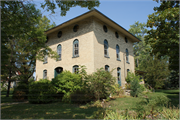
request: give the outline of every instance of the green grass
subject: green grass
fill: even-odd
[[[139,101],[140,99],[139,97],[135,98],[137,97],[128,97],[124,98],[116,98],[115,100],[111,100],[109,103],[110,107],[111,105],[110,109],[117,110],[115,109],[122,110],[128,109],[131,110],[135,110],[135,103]],[[149,94],[153,96],[157,96],[161,94],[162,94],[169,98],[171,103],[171,107],[172,106],[178,107],[179,105],[179,90],[156,90],[156,92],[152,93]]]
[[[101,108],[98,108],[94,107],[85,109],[80,107],[80,106],[73,104],[58,103],[60,102],[56,103],[48,104],[34,104],[24,103],[13,105],[1,106],[1,118],[4,119],[84,119],[91,118],[91,117],[93,114],[93,112],[98,110]]]
[[[6,95],[7,91],[1,91],[1,103],[9,103],[13,102],[12,95],[13,91],[10,91],[9,96],[10,97],[6,97]]]
[[[68,104],[60,102],[56,102],[58,103],[44,104],[36,104],[24,103],[12,105],[5,105],[1,106],[1,118],[4,119],[84,119],[93,118],[92,116],[94,112],[100,110],[101,108],[92,107],[88,108],[84,108],[81,106],[74,104]],[[112,109],[117,110],[115,109],[122,110],[128,109],[130,110],[134,110],[135,108],[135,103],[141,99],[139,98],[131,97],[128,97],[124,98],[117,98],[108,102],[110,105],[111,106],[110,109]],[[177,107],[179,103],[179,90],[158,90],[154,93],[150,93],[152,94],[150,95],[157,96],[160,94],[162,94],[168,97],[171,101],[172,105],[175,105],[173,106]],[[4,103],[12,102],[12,90],[9,98],[5,98],[6,92],[1,92],[1,102]]]

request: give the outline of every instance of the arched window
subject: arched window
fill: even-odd
[[[107,65],[105,65],[105,71],[108,71],[109,73],[109,66]]]
[[[43,64],[49,63],[48,62],[48,55],[45,55]]]
[[[118,67],[117,70],[117,77],[118,83],[121,87],[121,68]]]
[[[129,53],[127,48],[126,51],[126,62],[129,63]]]
[[[128,41],[126,37],[125,36],[125,41],[127,44]]]
[[[73,45],[73,57],[79,57],[79,42],[76,38],[76,40],[74,40]]]
[[[127,74],[128,76],[128,72],[131,70],[127,69]]]
[[[58,57],[57,61],[61,60],[61,48],[62,50],[60,43],[57,47],[57,53],[59,57]]]
[[[63,68],[61,67],[56,67],[54,70],[54,78],[59,74],[63,72]]]
[[[77,74],[79,70],[79,66],[78,65],[74,65],[73,68],[73,73]]]
[[[108,52],[108,42],[105,38],[104,43],[104,55],[105,57],[109,57]]]
[[[117,60],[120,60],[120,52],[119,45],[116,45],[116,54]]]
[[[47,79],[47,70],[44,70],[43,73],[43,79]]]

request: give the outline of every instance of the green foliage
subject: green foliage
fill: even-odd
[[[13,93],[13,97],[12,98],[17,101],[19,100],[20,101],[25,100],[29,99],[28,98],[29,89],[28,91],[29,87],[26,83],[22,82],[19,82],[17,86],[16,88],[15,86]],[[25,96],[24,94],[25,92]]]
[[[120,84],[115,84],[111,86],[114,87],[114,91],[112,93],[120,97],[121,96],[124,94],[124,90],[122,89],[123,88],[118,85]]]
[[[168,110],[167,108],[163,107],[163,111],[161,112],[162,118],[163,119],[180,119],[179,110],[178,108],[172,107],[171,106]]]
[[[113,90],[114,89],[112,85],[116,84],[115,83],[115,79],[112,75],[112,71],[110,72],[105,71],[103,68],[99,68],[101,69],[97,69],[97,71],[90,75],[88,75],[87,79],[87,83],[91,91],[94,93],[97,100],[100,100],[100,98],[104,98],[108,97]]]
[[[58,0],[60,1],[46,1],[43,3],[41,3],[41,6],[43,9],[46,8],[48,12],[49,10],[53,13],[55,13],[56,6],[58,6],[60,9],[60,14],[61,16],[65,16],[67,12],[68,11],[69,11],[71,7],[74,7],[79,6],[84,8],[84,7],[89,9],[90,10],[94,8],[94,7],[98,7],[100,3],[99,2],[98,0],[90,1],[83,0],[81,1],[74,0],[70,1],[62,1]]]
[[[158,56],[159,58],[164,56],[168,56],[169,58],[169,68],[170,70],[174,70],[176,72],[176,76],[179,77],[178,73],[179,73],[179,30],[179,1],[161,1],[161,5],[158,7],[154,7],[154,13],[148,16],[147,27],[148,27],[152,28],[147,32],[147,36],[145,36],[145,40],[147,44],[150,44],[153,49],[152,50],[152,54],[155,54],[160,53]]]
[[[156,89],[161,88],[163,87],[165,79],[169,76],[169,72],[168,67],[167,58],[163,58],[159,59],[157,57],[157,55],[153,57],[151,56],[149,56],[148,59],[144,60],[139,67],[139,69],[140,67],[142,71],[143,70],[147,72],[144,76],[145,82],[149,84],[152,87]]]
[[[141,100],[140,101],[136,103],[136,110],[138,114],[138,116],[144,119],[145,119],[145,117],[149,114],[151,114],[152,118],[154,116],[157,111],[157,110],[161,110],[162,111],[163,106],[167,104],[169,100],[167,97],[162,95],[154,96],[150,94],[149,94],[145,96],[141,96]]]
[[[45,79],[41,79],[41,80],[30,83],[29,88],[29,94],[28,99],[30,103],[49,103],[53,101],[54,99],[55,93],[56,95],[56,90],[53,85],[52,85],[50,80]]]
[[[7,85],[6,81],[2,81],[1,84],[1,91],[6,91],[7,89]]]
[[[72,73],[69,71],[63,71],[62,73],[56,76],[56,78],[52,79],[52,83],[55,87],[55,89],[56,89],[58,93],[63,93],[64,95],[62,100],[66,102],[70,102],[71,100],[71,94],[78,90],[81,90],[82,86],[82,82],[81,77],[79,74]]]
[[[131,72],[128,72],[128,74],[126,78],[126,80],[127,84],[131,85],[129,86],[131,91],[130,90],[130,95],[134,97],[137,97],[139,93],[143,92],[142,91],[140,83],[139,85],[140,80],[140,76],[138,76]]]

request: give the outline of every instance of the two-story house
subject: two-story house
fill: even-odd
[[[79,65],[85,65],[89,74],[95,72],[97,68],[101,68],[102,67],[106,70],[116,69],[113,72],[113,76],[117,77],[117,81],[121,86],[125,86],[125,79],[128,71],[134,72],[134,68],[133,45],[134,42],[139,42],[140,40],[122,27],[104,15],[100,12],[95,9],[88,12],[70,20],[53,28],[46,31],[47,37],[47,44],[52,50],[57,51],[59,56],[58,61],[50,58],[46,58],[44,62],[36,60],[36,79],[38,80],[43,78],[47,78],[51,80],[53,78],[59,74],[64,70],[68,70],[72,72],[76,72]]]

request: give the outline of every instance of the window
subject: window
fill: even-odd
[[[109,73],[109,66],[107,65],[105,65],[105,71],[108,71]]]
[[[49,63],[47,62],[48,60],[48,55],[45,55],[43,64]]]
[[[104,32],[105,32],[109,31],[108,30],[106,26],[105,25],[103,26]]]
[[[79,25],[75,25],[73,29],[74,32],[77,32],[78,28],[79,30]]]
[[[117,70],[117,78],[119,86],[121,86],[121,68],[118,67]]]
[[[61,67],[56,67],[54,70],[54,78],[59,74],[63,72],[63,68]]]
[[[47,70],[44,70],[43,73],[43,79],[47,79]]]
[[[126,51],[126,62],[129,63],[129,53],[127,48]]]
[[[74,40],[73,45],[73,57],[79,57],[79,42],[76,38],[76,40]]]
[[[117,60],[120,60],[120,52],[119,45],[116,45],[116,54]]]
[[[61,60],[61,47],[60,43],[57,47],[57,53],[59,57],[58,57],[57,61]]]
[[[119,38],[119,36],[118,32],[115,32],[116,39],[117,38]]]
[[[127,44],[128,41],[126,37],[125,36],[125,41]]]
[[[59,31],[57,36],[58,36],[59,39],[62,35],[62,31]]]
[[[73,68],[73,73],[77,74],[79,70],[79,66],[78,65],[74,65]]]
[[[127,75],[128,73],[128,72],[131,70],[127,69]]]
[[[104,40],[104,55],[105,57],[109,57],[108,52],[108,41],[106,40]]]

